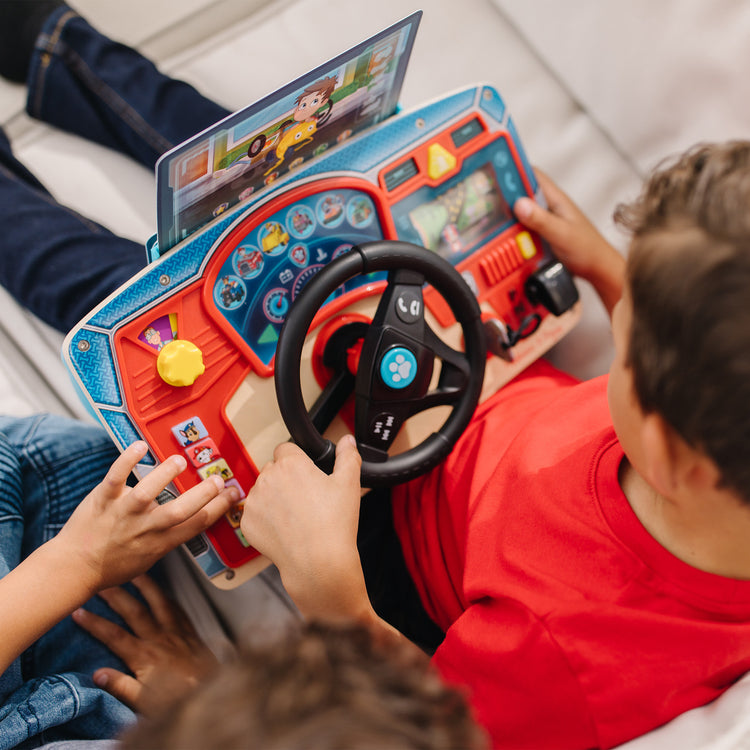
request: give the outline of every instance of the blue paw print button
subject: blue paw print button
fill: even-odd
[[[381,378],[388,387],[395,389],[402,389],[410,385],[415,379],[417,372],[417,364],[416,357],[408,348],[396,346],[388,350],[381,360],[380,373]]]

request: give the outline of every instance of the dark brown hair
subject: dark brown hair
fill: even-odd
[[[449,750],[459,748],[478,750],[486,747],[485,736],[472,720],[463,694],[441,682],[425,654],[407,642],[385,645],[377,644],[365,628],[353,626],[332,626],[312,623],[265,647],[243,648],[233,660],[219,668],[215,675],[155,720],[142,720],[123,739],[122,750],[182,750],[219,748],[223,750],[383,750]]]
[[[640,197],[631,204],[617,207],[614,219],[633,233],[627,268],[627,281],[634,311],[626,362],[632,369],[636,395],[645,413],[658,413],[690,445],[713,459],[721,474],[721,484],[735,491],[744,501],[750,503],[750,259],[750,142],[737,141],[724,144],[702,144],[659,166],[646,183]]]

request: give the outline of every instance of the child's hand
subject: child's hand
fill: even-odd
[[[624,278],[624,258],[600,233],[569,197],[542,171],[534,170],[549,208],[545,209],[530,198],[519,198],[513,208],[517,218],[526,226],[535,231],[550,243],[557,258],[574,274],[590,282],[595,287],[606,307],[610,311],[621,295]]]
[[[105,478],[79,505],[56,537],[49,543],[59,547],[64,544],[65,553],[77,559],[92,594],[104,588],[123,583],[146,571],[170,550],[204,530],[221,517],[238,498],[235,488],[224,489],[221,477],[211,477],[170,502],[160,506],[154,501],[161,491],[187,467],[185,458],[178,455],[172,456],[158,466],[132,488],[125,485],[130,473],[146,453],[147,445],[140,441],[130,446],[113,464]]]
[[[141,576],[132,581],[147,602],[148,608],[122,588],[103,590],[100,595],[123,619],[132,632],[128,632],[111,621],[82,609],[77,610],[72,614],[76,623],[104,644],[124,661],[134,676],[130,676],[112,668],[99,668],[92,676],[95,683],[138,712],[147,716],[159,714],[173,702],[191,689],[216,666],[216,659],[198,636],[184,613],[168,599],[154,582],[146,576]]]
[[[327,619],[366,619],[371,612],[356,544],[360,494],[359,478],[361,462],[353,437],[345,436],[337,445],[334,472],[329,476],[319,470],[300,448],[290,443],[283,443],[275,449],[274,460],[265,466],[246,498],[241,528],[249,543],[274,562],[279,569],[285,588],[305,616]]]

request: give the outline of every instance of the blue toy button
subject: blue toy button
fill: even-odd
[[[388,387],[395,389],[402,389],[410,385],[415,379],[417,372],[417,363],[416,358],[412,352],[404,347],[397,346],[392,348],[386,352],[381,361],[380,368],[380,374],[383,381]]]

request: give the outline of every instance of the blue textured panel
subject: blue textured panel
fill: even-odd
[[[480,108],[489,114],[501,124],[506,112],[506,107],[503,100],[495,89],[491,87],[484,87],[480,100]]]
[[[105,334],[83,328],[78,331],[71,340],[69,355],[84,389],[96,404],[118,407],[123,404],[111,351],[109,337]]]
[[[168,253],[160,262],[126,288],[122,289],[87,321],[89,325],[111,330],[133,313],[164,296],[166,292],[197,276],[204,259],[217,239],[235,217],[229,217],[211,226],[207,231],[172,252]],[[168,285],[161,284],[160,279],[165,274],[171,279]]]
[[[137,431],[133,423],[128,415],[122,412],[110,411],[102,408],[100,418],[109,428],[116,438],[121,447],[125,448],[134,442],[143,439],[142,435]],[[156,462],[152,454],[148,452],[141,461],[140,463],[153,466]]]

